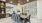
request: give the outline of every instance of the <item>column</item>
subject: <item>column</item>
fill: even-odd
[[[42,1],[37,1],[37,19],[42,19]]]

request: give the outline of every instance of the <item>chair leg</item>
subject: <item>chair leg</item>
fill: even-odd
[[[29,17],[28,22],[30,23],[30,14]]]
[[[29,23],[30,23],[30,19],[29,18]]]
[[[17,23],[20,23],[20,17],[18,15],[18,18]]]

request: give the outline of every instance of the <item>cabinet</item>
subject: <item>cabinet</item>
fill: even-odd
[[[1,1],[0,2],[0,18],[5,18],[6,17],[5,6],[5,2]]]

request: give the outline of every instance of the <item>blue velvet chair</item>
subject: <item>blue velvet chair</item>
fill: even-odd
[[[20,23],[20,16],[21,15],[17,14],[17,23]]]
[[[17,15],[16,14],[12,14],[12,18],[15,22],[17,19]]]
[[[20,23],[20,16],[17,14],[12,14],[12,19],[18,23]]]
[[[30,23],[30,16],[29,14],[28,21]]]

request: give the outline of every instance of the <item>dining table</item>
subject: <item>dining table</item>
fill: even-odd
[[[24,23],[27,23],[27,19],[30,16],[26,14],[20,14],[20,18],[22,18],[21,20],[23,21],[24,20]],[[23,19],[23,20],[22,19]]]
[[[20,14],[20,17],[25,19],[26,18],[30,16],[28,15],[24,15]]]

